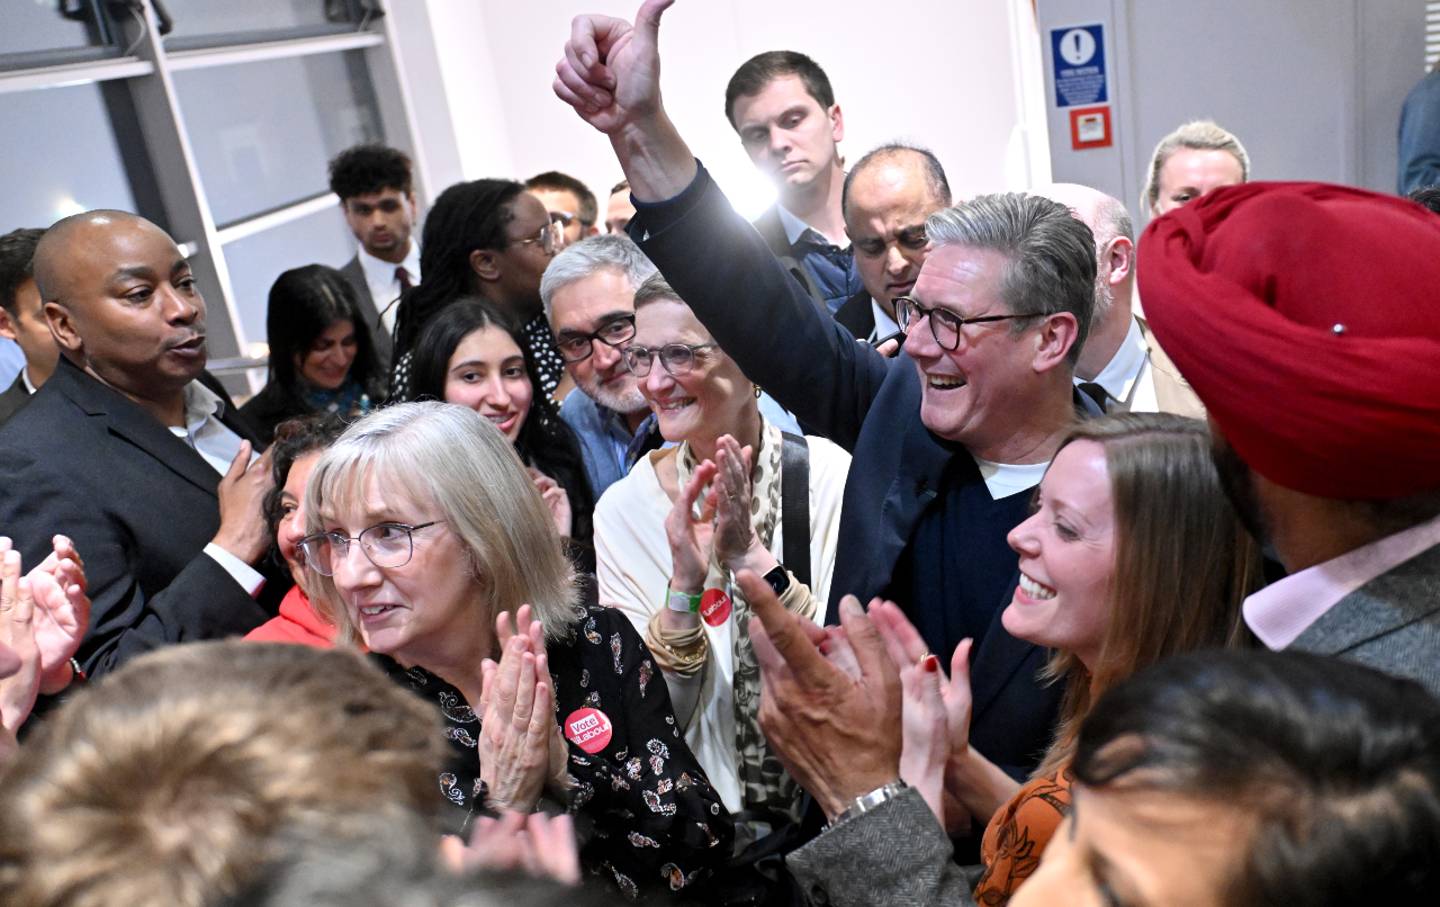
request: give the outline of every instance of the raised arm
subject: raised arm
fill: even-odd
[[[816,305],[771,252],[761,237],[737,214],[695,158],[664,110],[659,87],[658,26],[669,0],[649,0],[640,8],[634,28],[623,20],[601,16],[578,16],[558,67],[554,90],[587,122],[609,137],[638,206],[629,232],[740,368],[813,431],[851,450],[861,425],[891,363],[867,345],[859,344]]]

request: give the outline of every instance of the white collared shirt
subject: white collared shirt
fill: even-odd
[[[1112,358],[1093,381],[1105,390],[1110,402],[1106,407],[1106,412],[1155,412],[1159,411],[1148,346],[1142,333],[1139,321],[1132,315],[1127,333],[1119,348]],[[1075,385],[1085,382],[1077,375]]]
[[[1038,486],[1049,466],[1049,461],[1033,464],[1007,464],[988,461],[972,454],[993,500],[998,500]]]
[[[192,381],[184,388],[185,427],[170,426],[170,432],[193,449],[222,476],[226,474],[239,451],[243,439],[221,422],[219,416],[225,407],[222,398],[198,381]],[[253,597],[263,588],[264,577],[240,558],[212,542],[205,545],[204,552],[214,560],[243,588]],[[258,454],[252,449],[251,458],[252,464]]]
[[[901,330],[898,324],[872,296],[871,303],[874,325],[868,341],[873,343],[897,333]]]
[[[392,304],[399,298],[402,289],[396,274],[397,267],[405,267],[412,286],[419,284],[421,279],[419,244],[412,238],[409,245],[409,250],[403,261],[397,265],[375,257],[360,246],[357,256],[366,279],[375,308],[379,313],[386,332],[393,334],[398,307]]]

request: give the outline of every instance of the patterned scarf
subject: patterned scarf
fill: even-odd
[[[761,686],[759,670],[746,628],[752,612],[739,587],[733,583],[728,571],[717,562],[713,552],[704,587],[724,589],[732,600],[733,676],[733,697],[739,777],[745,809],[774,809],[798,819],[799,786],[785,771],[770,749],[757,721]],[[782,439],[780,430],[767,422],[762,424],[761,443],[754,455],[750,509],[753,526],[762,545],[770,549],[781,514],[781,461]],[[676,460],[679,487],[684,488],[699,463],[689,444],[681,442]]]

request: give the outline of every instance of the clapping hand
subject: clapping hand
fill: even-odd
[[[508,812],[498,818],[480,817],[473,828],[468,844],[457,837],[448,835],[442,839],[442,855],[451,870],[458,873],[474,869],[498,871],[521,871],[535,877],[553,879],[567,885],[578,885],[581,879],[578,850],[572,818],[567,814],[549,817],[541,813],[524,814]]]
[[[703,589],[712,551],[715,492],[706,495],[705,490],[716,475],[717,469],[713,462],[706,460],[695,469],[685,487],[681,489],[665,521],[665,529],[672,556],[671,587],[674,591],[697,594]],[[697,516],[696,511],[697,502],[701,508]]]
[[[571,505],[566,491],[556,480],[531,466],[528,471],[534,485],[540,493],[559,535],[563,538],[571,538],[573,529],[573,522]]]
[[[55,535],[51,554],[28,574],[34,605],[33,627],[35,644],[39,652],[41,676],[40,693],[52,695],[64,689],[73,677],[69,662],[76,654],[88,627],[91,603],[87,594],[87,582],[82,561],[71,540],[64,535]],[[10,540],[0,538],[0,550],[8,550]]]
[[[949,833],[957,835],[968,828],[970,817],[954,790],[956,770],[968,752],[972,699],[969,677],[969,656],[973,641],[963,639],[952,654],[949,680],[940,675],[938,658],[929,652],[922,638],[897,605],[888,601],[872,605],[871,616],[893,660],[908,666],[902,670],[904,743],[901,757],[902,777],[919,790]]]
[[[532,609],[525,604],[516,615],[516,629],[512,629],[508,612],[497,616],[496,630],[502,653],[498,663],[486,658],[482,663],[481,731],[478,745],[482,779],[488,788],[488,804],[497,810],[527,812],[533,810],[548,782],[557,783],[564,775],[566,749],[555,721],[553,683],[549,674],[542,625],[531,617]]]
[[[21,555],[10,548],[9,539],[0,539],[4,554],[0,561],[0,759],[8,758],[16,746],[16,732],[29,716],[38,696],[41,676],[39,651],[35,642],[33,619],[34,609],[31,580],[21,576]]]
[[[899,674],[874,626],[853,596],[846,596],[840,605],[845,643],[857,675],[829,661],[818,648],[828,635],[811,622],[784,609],[767,583],[748,569],[737,578],[755,614],[748,628],[761,671],[762,691],[758,722],[780,761],[833,820],[854,799],[898,779],[901,745],[901,694]]]
[[[759,566],[746,563],[746,556],[758,553],[763,547],[753,526],[751,476],[753,452],[751,447],[742,447],[733,436],[725,435],[718,438],[715,457],[716,476],[714,545],[717,559],[734,573],[744,566]]]

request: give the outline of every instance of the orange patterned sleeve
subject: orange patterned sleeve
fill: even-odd
[[[1032,779],[991,819],[982,841],[981,854],[985,869],[974,892],[977,903],[986,907],[1000,907],[1007,904],[1018,886],[1035,871],[1046,846],[1069,811],[1071,800],[1069,772],[1066,768],[1058,776]]]

